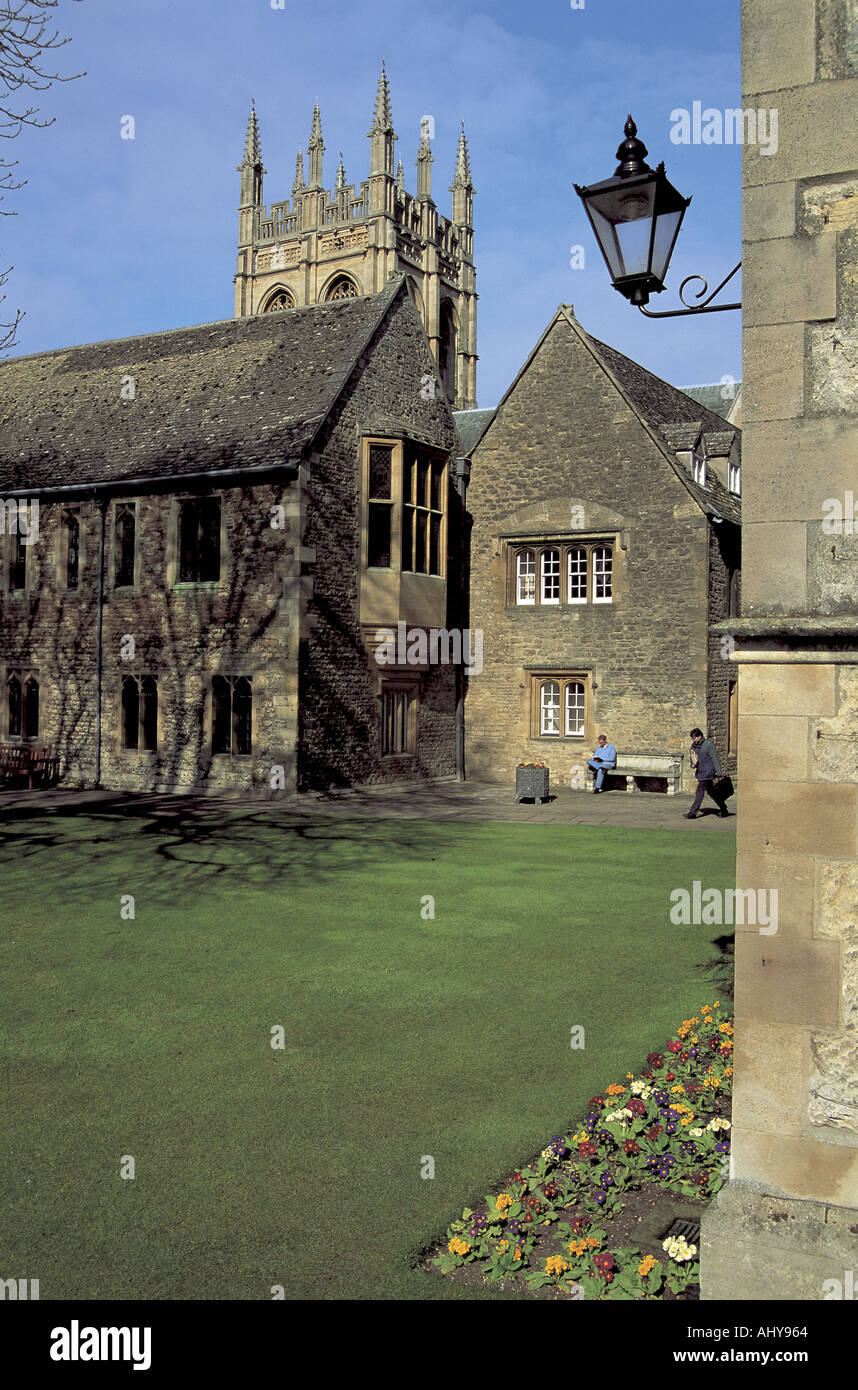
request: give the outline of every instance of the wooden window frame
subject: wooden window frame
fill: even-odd
[[[606,538],[506,541],[508,556],[506,567],[508,607],[531,607],[557,609],[565,606],[610,605],[615,601],[616,560],[618,545],[616,535]],[[532,554],[535,567],[535,589],[533,599],[521,599],[520,591],[519,557]],[[559,598],[546,598],[544,581],[547,556],[552,553],[558,553],[560,558],[559,577]],[[582,551],[585,555],[584,596],[572,596],[570,564],[572,554]],[[596,563],[597,552],[607,551],[609,558],[609,593],[597,597],[597,574]]]
[[[361,478],[361,519],[360,562],[361,572],[410,574],[423,579],[445,580],[447,576],[449,507],[449,472],[447,456],[440,450],[407,439],[368,435],[362,437]],[[403,564],[406,508],[412,517],[411,538],[411,559],[413,564],[416,556],[416,526],[414,522],[419,514],[426,514],[427,543],[426,547],[427,567],[431,548],[432,518],[438,518],[438,573],[430,573],[429,569],[406,568]],[[390,566],[369,566],[370,509],[374,506],[389,506],[391,515]],[[370,499],[370,465],[371,449],[381,447],[391,450],[391,499]],[[427,463],[427,501],[431,504],[433,471],[438,477],[439,508],[421,505],[416,499],[416,481],[421,460]],[[404,496],[407,464],[411,467],[413,486],[408,499]]]
[[[561,672],[541,670],[537,672],[528,672],[530,700],[530,738],[579,746],[587,744],[588,730],[592,717],[592,684],[590,673],[583,671],[565,671]],[[559,730],[555,733],[543,732],[543,689],[550,684],[558,687]],[[579,732],[568,733],[569,690],[575,686],[583,687],[583,719]]]
[[[538,570],[537,553],[534,549],[527,547],[516,552],[514,559],[514,597],[516,606],[536,606],[537,602]],[[520,587],[522,578],[532,579],[532,597],[522,599]],[[529,556],[533,563],[531,573],[527,575],[521,575],[519,561],[524,556]]]
[[[563,563],[564,553],[561,547],[547,547],[540,552],[539,583],[539,601],[541,606],[551,606],[555,607],[560,605],[563,582]],[[556,597],[547,597],[546,592],[550,584],[552,590],[556,589]],[[549,571],[549,562],[552,567]]]
[[[591,552],[591,601],[594,605],[599,604],[613,604],[614,556],[614,547],[610,545],[594,545]],[[599,596],[597,592],[597,573],[608,576],[608,596]],[[599,552],[608,552],[609,562],[607,570],[597,571],[597,556]]]

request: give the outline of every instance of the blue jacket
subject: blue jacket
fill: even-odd
[[[613,767],[616,765],[617,757],[615,746],[607,742],[604,747],[597,747],[593,754],[593,760],[605,767]]]
[[[705,738],[696,745],[692,745],[692,751],[696,752],[698,760],[696,776],[698,781],[712,780],[722,775],[721,765],[717,751],[713,743]]]

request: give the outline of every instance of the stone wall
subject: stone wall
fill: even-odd
[[[732,1180],[702,1224],[702,1287],[705,1298],[785,1299],[830,1297],[825,1286],[858,1269],[858,932],[856,858],[858,839],[858,597],[854,505],[858,487],[858,191],[854,174],[858,129],[858,10],[844,0],[745,0],[743,8],[744,105],[778,111],[779,147],[769,158],[747,146],[744,159],[744,583],[742,619],[733,625],[741,683],[737,880],[741,886],[778,894],[778,931],[763,936],[754,925],[736,928],[736,1057]]]
[[[167,493],[128,496],[136,505],[136,581],[133,589],[114,589],[113,501],[106,502],[102,652],[101,782],[107,787],[132,790],[210,789],[245,790],[269,788],[271,765],[284,766],[286,784],[294,785],[298,623],[296,483],[218,489],[222,510],[221,580],[218,584],[172,585],[170,567],[175,557],[177,497]],[[100,503],[84,499],[79,505],[81,544],[78,587],[69,591],[64,584],[60,533],[64,504],[41,503],[38,542],[30,547],[27,596],[2,594],[2,649],[5,671],[20,664],[37,669],[40,686],[40,743],[49,744],[59,757],[61,780],[70,785],[92,785],[96,770],[97,640]],[[253,689],[253,755],[211,755],[211,680],[215,674],[248,676]],[[129,674],[158,676],[158,752],[123,750],[120,745],[122,677]],[[284,506],[283,529],[271,528],[273,506]],[[7,700],[3,694],[3,737],[7,736]]]

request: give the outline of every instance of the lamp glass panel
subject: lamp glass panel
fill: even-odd
[[[665,279],[673,247],[685,209],[680,208],[670,212],[664,212],[657,215],[652,257],[652,273],[662,284]]]
[[[613,278],[616,279],[649,272],[649,253],[655,197],[655,186],[653,182],[628,187],[618,186],[589,198],[589,207],[598,238]]]

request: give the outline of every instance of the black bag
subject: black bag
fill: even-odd
[[[733,782],[729,776],[725,776],[714,788],[720,801],[725,802],[736,793]]]

